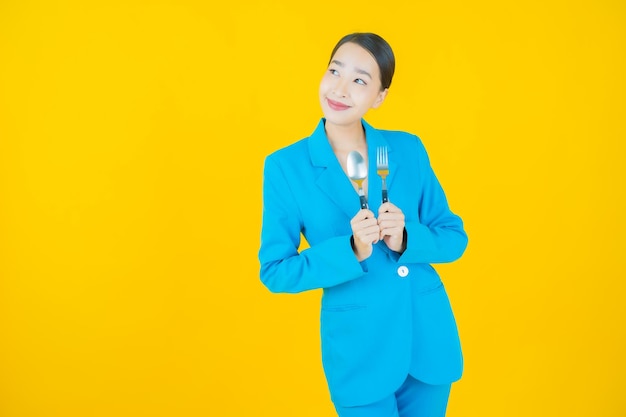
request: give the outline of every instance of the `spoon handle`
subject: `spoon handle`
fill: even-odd
[[[368,207],[367,201],[365,195],[360,195],[360,201],[361,209],[367,209]]]

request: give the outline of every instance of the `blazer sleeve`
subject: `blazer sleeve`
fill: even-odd
[[[303,199],[312,198],[296,191],[297,184],[290,183],[277,160],[271,155],[265,159],[263,182],[263,208],[261,238],[259,253],[261,282],[272,292],[296,293],[308,290],[334,286],[360,277],[365,274],[364,268],[354,255],[350,241],[350,235],[333,237],[299,252],[300,243],[303,226],[298,206],[296,195]],[[297,183],[298,177],[291,180]]]
[[[406,249],[399,258],[398,262],[417,263],[443,263],[455,261],[463,255],[468,243],[468,238],[463,226],[462,219],[450,210],[445,194],[432,168],[426,151],[421,141],[416,136],[418,147],[418,162],[422,193],[419,204],[417,221],[407,221],[405,226],[407,233]]]

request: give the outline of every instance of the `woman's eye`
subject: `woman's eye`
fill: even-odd
[[[354,81],[358,84],[362,85],[366,85],[365,81],[361,79],[357,79]]]
[[[332,75],[337,75],[339,74],[337,70],[333,69],[331,69],[329,70]]]

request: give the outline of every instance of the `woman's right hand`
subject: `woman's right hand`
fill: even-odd
[[[373,212],[368,209],[361,209],[351,220],[350,222],[353,234],[352,245],[353,250],[359,262],[360,262],[370,257],[373,251],[373,244],[377,243],[380,237],[380,229],[376,218]]]

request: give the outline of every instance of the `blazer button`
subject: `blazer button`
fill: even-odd
[[[405,277],[409,274],[409,270],[408,267],[404,266],[400,266],[397,270],[398,275],[403,278]]]

